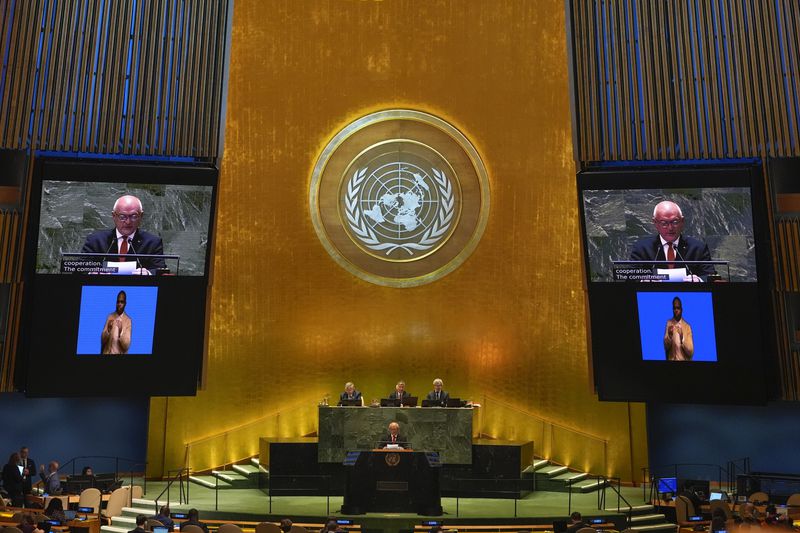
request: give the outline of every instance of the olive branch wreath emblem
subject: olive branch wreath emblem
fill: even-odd
[[[454,198],[452,185],[443,172],[432,168],[433,178],[441,198],[440,207],[436,217],[417,242],[404,243],[400,244],[381,242],[373,229],[364,219],[363,214],[359,205],[358,196],[361,191],[363,183],[367,176],[367,167],[355,171],[347,183],[347,188],[345,200],[345,212],[350,229],[367,248],[377,251],[384,251],[387,256],[396,249],[404,250],[410,255],[414,254],[413,250],[426,251],[435,246],[447,232],[452,223],[454,212]]]

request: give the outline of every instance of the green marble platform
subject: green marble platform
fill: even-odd
[[[364,451],[373,449],[385,436],[390,422],[397,421],[401,426],[400,432],[410,443],[414,450],[439,452],[443,464],[472,464],[473,417],[476,411],[472,408],[346,407],[319,406],[319,438],[318,459],[320,463],[341,463],[348,451]]]

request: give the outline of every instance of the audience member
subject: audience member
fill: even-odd
[[[321,531],[323,533],[334,533],[343,532],[336,520],[337,519],[329,519]]]
[[[171,518],[170,512],[170,508],[164,504],[160,509],[158,514],[152,518],[160,522],[171,531],[174,529],[174,522]]]
[[[204,530],[205,533],[209,533],[208,525],[199,521],[199,513],[197,509],[193,508],[188,511],[187,516],[187,520],[182,523],[180,527],[181,531],[186,525],[194,525],[199,527]]]
[[[444,529],[439,525],[435,525],[430,529],[429,533],[443,533],[444,531]]]
[[[127,533],[146,533],[145,526],[147,519],[146,515],[140,514],[136,516],[136,528]]]
[[[577,532],[581,528],[587,527],[582,518],[581,513],[576,511],[570,515],[570,523],[567,529],[567,533],[573,533]]]
[[[282,532],[287,533],[291,531],[293,523],[292,522],[289,518],[285,518],[283,519],[282,519],[279,526]]]
[[[90,466],[84,466],[82,470],[82,474],[80,475],[87,476],[94,476],[92,467]]]
[[[23,481],[23,476],[20,470],[20,458],[19,453],[15,452],[11,454],[7,464],[3,466],[2,475],[3,486],[13,507],[24,507]]]
[[[33,515],[29,513],[24,513],[19,524],[16,526],[24,533],[44,533],[42,529],[37,528],[33,518]]]
[[[61,486],[58,472],[59,464],[57,461],[51,461],[48,466],[48,471],[45,475],[45,469],[44,465],[41,465],[39,474],[44,485],[43,489],[45,494],[50,495],[57,495],[61,493]]]
[[[66,517],[64,512],[62,499],[58,498],[51,498],[44,513],[50,520],[57,520],[62,522],[62,523],[66,521]]]

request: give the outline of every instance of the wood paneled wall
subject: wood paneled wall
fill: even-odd
[[[574,66],[575,111],[578,161],[705,159],[780,156],[800,156],[800,79],[797,72],[800,61],[800,4],[794,0],[573,0],[569,1]]]
[[[182,156],[213,159],[218,155],[229,0],[126,0],[102,1],[6,0],[0,3],[0,57],[8,58],[0,76],[0,148],[139,155]]]

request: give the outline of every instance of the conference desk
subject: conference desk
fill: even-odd
[[[381,407],[353,407],[319,406],[318,459],[319,463],[341,463],[349,451],[370,451],[385,437],[389,423],[396,420],[400,425],[400,434],[406,438],[413,449],[438,452],[443,464],[472,464],[473,417],[477,409],[470,407],[461,408]]]

